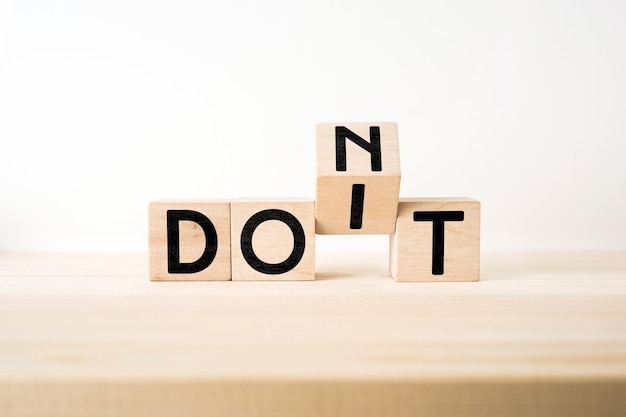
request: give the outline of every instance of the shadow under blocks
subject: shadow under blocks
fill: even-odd
[[[370,123],[322,123],[317,125],[316,140],[317,181],[315,198],[240,198],[232,200],[158,200],[149,203],[149,236],[150,280],[155,281],[226,280],[315,280],[315,234],[385,234],[390,236],[389,257],[389,274],[397,281],[478,281],[480,277],[480,201],[463,197],[443,197],[399,198],[400,180],[400,159],[397,124],[392,122]]]

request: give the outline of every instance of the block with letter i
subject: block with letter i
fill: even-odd
[[[480,277],[480,202],[469,198],[402,198],[399,203],[395,233],[390,236],[390,274],[397,281],[478,281]]]
[[[231,216],[232,246],[232,281],[293,280],[315,280],[315,236],[314,201],[310,199],[286,198],[252,198],[250,199],[237,199],[232,202]]]
[[[230,201],[220,200],[160,200],[149,203],[149,241],[150,263],[150,280],[155,281],[230,280],[231,274]]]
[[[317,181],[316,186],[316,234],[392,234],[395,226],[400,183],[400,164],[397,125],[391,121],[380,123],[323,123],[317,125],[316,134]]]

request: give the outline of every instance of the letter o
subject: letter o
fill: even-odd
[[[298,219],[290,213],[283,210],[275,209],[267,209],[259,212],[253,215],[245,224],[243,228],[240,241],[242,254],[247,263],[254,269],[259,272],[266,274],[275,275],[285,273],[296,267],[302,258],[304,254],[306,242],[304,229]],[[279,263],[267,263],[258,258],[254,252],[252,245],[252,237],[257,227],[262,223],[269,220],[277,220],[283,222],[291,229],[294,239],[294,247],[290,255],[286,260]]]

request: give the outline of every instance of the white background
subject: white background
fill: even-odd
[[[159,198],[214,198],[248,196],[314,196],[316,122],[345,121],[395,121],[399,124],[402,170],[401,196],[467,196],[482,200],[482,250],[626,249],[626,167],[626,1],[217,1],[30,1],[0,2],[0,250],[91,251],[147,251],[147,202]],[[386,250],[387,237],[318,236],[320,250],[340,248]]]

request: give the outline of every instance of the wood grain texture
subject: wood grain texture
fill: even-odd
[[[478,281],[480,277],[480,201],[461,197],[451,197],[449,198],[402,198],[399,203],[396,230],[390,237],[390,275],[397,281]],[[428,212],[443,213],[462,213],[463,220],[455,219],[443,221],[442,234],[437,238],[435,221],[425,220],[415,221],[415,212],[423,214]],[[432,256],[437,246],[443,251],[441,270],[435,271],[437,262]],[[443,239],[438,242],[435,239]]]
[[[316,190],[316,234],[390,234],[394,231],[400,183],[400,163],[397,124],[390,122],[378,123],[322,123],[317,125],[316,134],[317,181]],[[338,126],[346,127],[367,142],[370,142],[370,127],[374,126],[379,127],[380,139],[381,171],[372,171],[371,153],[346,139],[346,171],[338,171],[336,164],[336,133],[334,129]],[[351,228],[351,216],[353,204],[353,184],[364,184],[364,194],[362,210],[362,223],[359,228]]]
[[[159,200],[149,203],[149,243],[150,265],[150,280],[157,281],[206,280],[231,280],[231,248],[230,225],[230,202],[225,200]],[[213,260],[209,266],[199,272],[191,273],[169,273],[168,264],[167,214],[168,210],[190,210],[200,213],[208,218],[213,225],[217,236],[217,251]],[[198,224],[192,221],[179,221],[180,262],[190,263],[200,259],[207,245],[204,231]]]
[[[234,200],[231,205],[231,227],[233,239],[232,252],[232,279],[239,281],[277,280],[315,280],[315,238],[314,201],[310,199],[292,198],[255,198]],[[249,222],[265,213],[276,213],[287,218],[261,218],[253,225]],[[262,269],[244,257],[246,235],[250,241],[248,245],[248,256],[255,258],[257,263],[261,263]],[[300,255],[290,266],[281,267],[282,264],[289,263],[290,257]],[[249,233],[245,232],[246,227],[252,227]],[[284,272],[267,272],[276,269]]]
[[[3,417],[58,416],[312,416],[535,416],[622,416],[626,407],[626,253],[488,253],[483,255],[481,282],[439,282],[395,283],[387,274],[387,253],[317,254],[317,281],[301,282],[149,282],[147,254],[103,255],[81,254],[0,254],[0,413]]]

